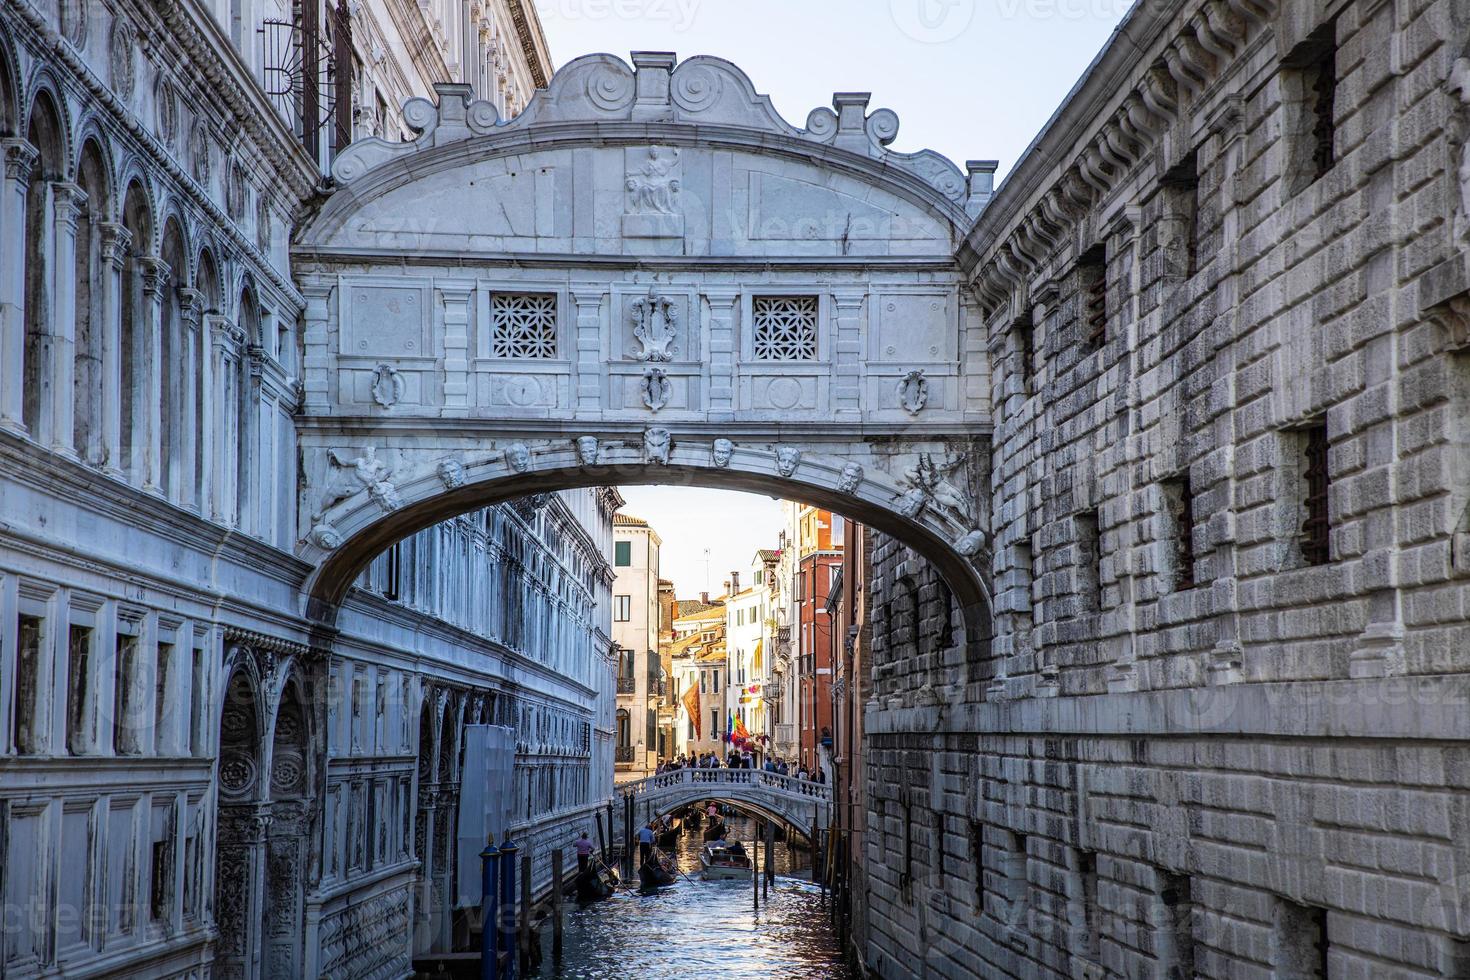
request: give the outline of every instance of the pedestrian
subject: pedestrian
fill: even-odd
[[[655,840],[655,834],[650,824],[646,824],[638,831],[638,836],[640,855],[640,866],[648,864]]]
[[[584,875],[588,872],[593,845],[588,836],[588,832],[584,830],[574,844],[578,863],[578,876]]]
[[[818,783],[823,784],[826,782],[825,770],[819,766],[815,771],[814,778]]]

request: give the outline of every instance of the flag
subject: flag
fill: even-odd
[[[692,683],[682,700],[683,704],[693,723],[696,734],[696,739],[702,739],[702,731],[698,683]]]
[[[734,726],[732,734],[736,740],[749,740],[750,734],[744,724],[743,720],[738,719],[734,719]]]

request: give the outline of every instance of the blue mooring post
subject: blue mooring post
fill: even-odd
[[[498,911],[499,902],[498,881],[500,851],[491,841],[480,853],[482,864],[482,927],[480,980],[499,980],[497,955]]]
[[[504,969],[499,973],[500,980],[516,980],[518,964],[517,947],[516,865],[519,848],[507,838],[501,844],[499,850],[501,865],[500,876],[500,899],[498,913],[500,921],[498,954],[504,956]]]

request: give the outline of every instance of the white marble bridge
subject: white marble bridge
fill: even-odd
[[[695,802],[710,800],[733,805],[767,818],[784,822],[808,838],[829,825],[832,795],[830,785],[762,770],[717,768],[713,769],[685,768],[618,785],[618,792],[633,799],[635,817],[639,822],[666,815]]]

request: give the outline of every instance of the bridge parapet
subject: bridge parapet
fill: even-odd
[[[714,769],[686,768],[663,773],[620,785],[619,791],[633,799],[636,812],[640,807],[647,812],[663,814],[700,799],[719,799],[737,804],[746,803],[755,809],[776,815],[809,836],[811,831],[827,826],[830,812],[831,788],[826,784],[762,770],[718,768]]]

